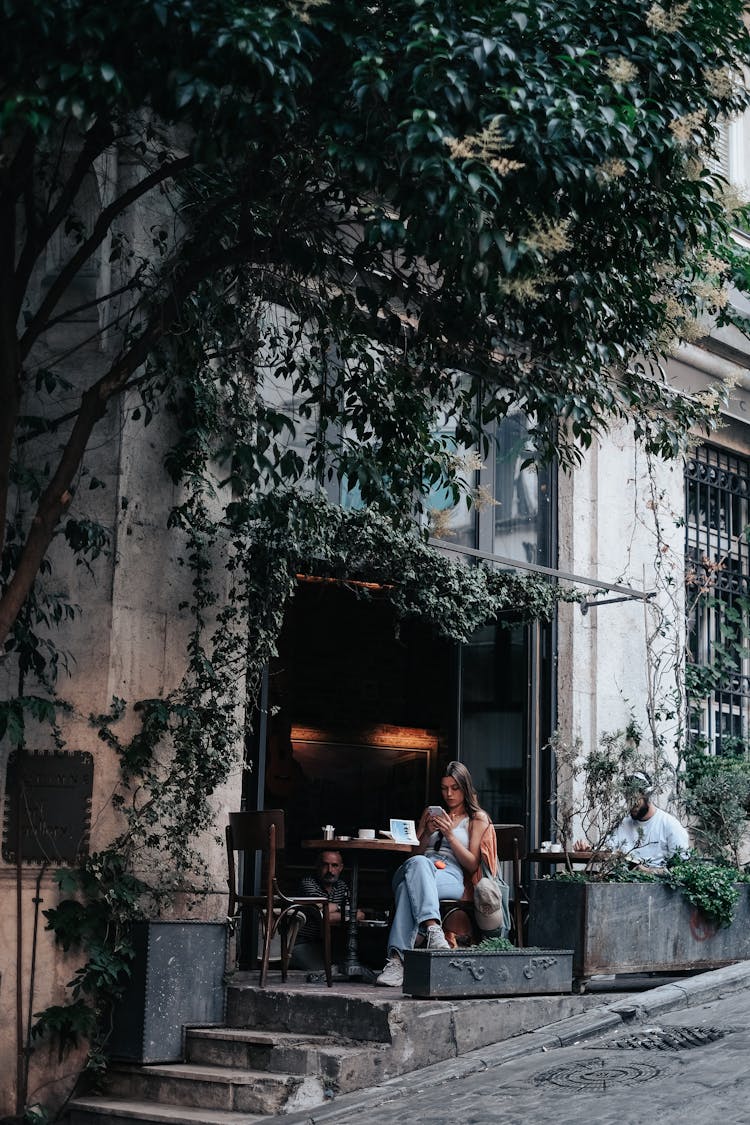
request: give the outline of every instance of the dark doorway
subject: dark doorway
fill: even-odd
[[[353,835],[361,826],[387,830],[390,817],[418,817],[432,792],[440,763],[449,760],[455,740],[455,647],[417,621],[398,622],[390,604],[377,589],[365,592],[334,583],[302,580],[290,606],[279,641],[279,652],[268,672],[268,731],[263,800],[265,807],[283,807],[287,815],[287,848],[294,849],[302,839],[319,836],[322,824],[333,824],[338,834]]]
[[[461,715],[459,755],[471,772],[481,804],[495,823],[523,823],[530,841],[549,834],[550,812],[550,760],[542,751],[550,736],[552,719],[552,626],[537,624],[489,625],[479,629],[461,651]]]

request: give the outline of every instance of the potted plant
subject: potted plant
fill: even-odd
[[[571,949],[555,949],[517,948],[505,938],[486,938],[477,945],[448,951],[439,951],[422,949],[405,951],[403,993],[422,998],[454,998],[569,993],[572,989],[572,965],[573,953]]]
[[[633,865],[626,854],[606,852],[607,838],[627,812],[625,777],[637,770],[664,771],[664,764],[645,759],[637,729],[604,735],[598,748],[586,756],[581,753],[580,742],[568,746],[556,737],[552,744],[558,766],[558,794],[555,812],[556,831],[566,850],[565,872],[531,882],[529,943],[545,946],[572,946],[574,975],[581,984],[592,975],[655,971],[676,971],[714,967],[750,957],[750,889],[746,875],[727,861],[727,855],[675,857],[661,873]],[[580,835],[588,838],[593,855],[583,864],[576,864],[569,850]]]

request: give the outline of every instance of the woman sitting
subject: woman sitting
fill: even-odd
[[[403,951],[414,947],[418,932],[424,933],[427,948],[433,950],[450,950],[440,923],[440,899],[472,899],[472,886],[481,876],[481,859],[493,873],[497,866],[496,838],[488,814],[480,808],[469,771],[461,762],[449,762],[441,780],[442,810],[433,805],[424,810],[418,825],[419,853],[408,859],[395,873],[393,883],[395,906],[388,938],[388,960],[376,983],[384,986],[401,987],[403,980]]]

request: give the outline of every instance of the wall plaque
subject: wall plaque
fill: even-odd
[[[93,773],[93,756],[86,752],[40,751],[13,751],[8,762],[5,795],[2,854],[5,862],[16,863],[20,852],[20,861],[28,863],[74,863],[88,854]]]

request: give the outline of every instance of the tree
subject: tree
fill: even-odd
[[[415,535],[432,490],[447,489],[458,503],[464,450],[479,446],[491,421],[521,407],[537,452],[572,465],[612,420],[628,421],[649,451],[674,456],[691,428],[711,424],[720,400],[684,398],[663,377],[662,356],[703,314],[724,318],[725,283],[748,272],[741,250],[733,249],[723,181],[701,161],[716,141],[718,121],[747,105],[740,75],[750,56],[741,0],[620,0],[608,6],[593,0],[266,0],[132,0],[125,10],[93,0],[5,0],[0,72],[0,640],[18,680],[16,698],[0,704],[0,731],[22,746],[25,714],[55,721],[51,698],[58,652],[46,629],[73,611],[43,581],[65,544],[86,565],[107,547],[107,532],[85,512],[84,493],[104,486],[89,466],[106,414],[138,395],[126,425],[148,424],[156,411],[174,410],[179,437],[163,451],[166,470],[186,487],[171,517],[188,535],[195,594],[185,682],[167,697],[138,701],[142,727],[123,744],[113,725],[125,702],[98,719],[99,734],[120,756],[124,786],[115,796],[131,834],[62,879],[85,893],[88,905],[67,918],[102,917],[111,944],[112,882],[130,906],[129,862],[133,849],[171,848],[171,858],[188,867],[190,840],[211,821],[200,801],[223,781],[238,743],[237,680],[251,688],[274,643],[301,558],[350,573],[352,560],[387,585],[394,573],[398,613],[418,613],[458,639],[488,612],[524,601],[532,612],[550,612],[549,588],[528,591],[516,577],[453,568]],[[90,958],[76,978],[85,996],[107,995],[109,963],[89,933]],[[99,1003],[51,1011],[41,1026],[90,1036]],[[356,489],[367,509],[349,514],[322,499],[328,480]],[[219,608],[208,576],[218,557],[227,566],[232,595]],[[44,687],[38,696],[25,693],[34,676]]]
[[[186,470],[208,419],[222,435],[221,451],[241,497],[265,483],[333,473],[358,484],[364,500],[408,520],[417,494],[440,482],[458,491],[455,452],[432,434],[440,409],[455,416],[459,441],[475,442],[482,425],[520,403],[533,421],[532,437],[542,451],[571,463],[613,417],[628,419],[649,448],[672,455],[689,426],[707,422],[711,410],[674,392],[661,375],[660,355],[703,311],[721,313],[730,267],[714,254],[727,240],[731,223],[721,201],[723,183],[699,159],[715,141],[717,121],[747,104],[739,74],[749,55],[741,0],[599,4],[591,0],[337,2],[287,0],[251,6],[227,0],[135,0],[124,19],[111,4],[7,0],[2,57],[3,162],[0,171],[0,394],[0,530],[3,552],[0,640],[9,643],[62,518],[74,505],[75,483],[97,424],[113,400],[138,386],[148,413],[169,396],[179,400],[188,440],[170,462],[175,473]],[[282,444],[294,421],[263,402],[258,373],[271,369],[290,381],[317,430],[308,458]],[[87,306],[99,311],[100,362],[90,379],[70,376],[76,357],[50,345],[52,331],[73,322]],[[71,518],[63,530],[73,550],[97,551],[97,533]],[[272,302],[293,313],[278,332],[263,317]],[[101,275],[99,291],[82,295],[82,279],[93,262]],[[136,235],[151,207],[154,217],[145,239]],[[349,441],[331,440],[331,423],[345,428]],[[64,387],[72,405],[54,410]],[[116,156],[121,174],[107,173]]]

